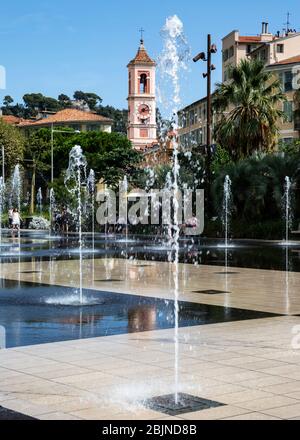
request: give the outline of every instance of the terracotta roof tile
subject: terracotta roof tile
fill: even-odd
[[[22,120],[22,118],[17,117],[13,115],[4,115],[0,116],[1,119],[8,124],[14,125],[18,125]]]
[[[258,43],[262,41],[261,38],[261,36],[240,36],[239,38],[239,42],[242,43]]]
[[[276,65],[283,65],[296,63],[300,63],[300,55],[299,55],[292,57],[281,61],[271,65],[269,66]]]
[[[46,118],[41,119],[37,121],[31,122],[33,121],[23,121],[19,126],[43,126],[51,124],[55,124],[73,122],[103,122],[112,123],[112,120],[97,114],[76,109],[67,109],[57,112],[57,113]]]
[[[151,59],[146,50],[144,46],[143,42],[141,42],[140,46],[136,55],[134,59],[130,61],[129,65],[136,64],[145,64],[154,65],[156,64],[155,61]]]

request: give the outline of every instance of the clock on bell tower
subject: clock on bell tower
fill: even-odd
[[[143,39],[141,39],[139,48],[136,56],[128,65],[129,84],[128,103],[129,114],[128,117],[128,137],[136,150],[145,150],[157,143],[156,108],[155,80],[156,64],[148,55],[145,48]]]

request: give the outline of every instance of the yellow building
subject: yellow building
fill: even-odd
[[[287,97],[287,102],[283,104],[283,109],[287,117],[287,121],[279,121],[280,138],[286,142],[300,137],[300,122],[299,117],[294,116],[299,104],[295,103],[295,91],[300,88],[300,33],[290,30],[282,34],[278,33],[274,35],[269,32],[269,24],[264,22],[260,34],[255,36],[241,36],[238,30],[234,30],[222,39],[222,78],[225,83],[228,79],[228,68],[237,66],[242,59],[261,59],[265,64],[267,69],[279,76],[282,82],[283,89]],[[179,112],[179,141],[182,146],[201,145],[206,146],[206,98],[202,98],[186,107]],[[213,116],[213,126],[215,120]]]

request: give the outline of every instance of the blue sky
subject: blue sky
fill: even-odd
[[[185,31],[193,55],[206,47],[206,33],[211,32],[219,50],[214,61],[218,68],[214,75],[214,81],[220,80],[221,38],[234,29],[240,29],[241,34],[255,35],[261,31],[261,21],[268,21],[273,32],[283,29],[287,11],[291,12],[291,26],[300,31],[300,15],[299,0],[278,1],[270,0],[252,0],[248,2],[228,0],[225,2],[217,0],[211,2],[199,0],[126,0],[87,0],[83,2],[67,0],[42,1],[38,0],[15,0],[1,5],[0,39],[0,64],[7,69],[7,90],[0,90],[0,100],[6,94],[12,95],[19,102],[25,92],[41,92],[49,96],[57,97],[60,92],[70,95],[77,89],[98,93],[103,99],[103,103],[126,108],[127,84],[127,63],[135,55],[139,40],[139,27],[145,28],[145,44],[150,55],[154,58],[158,56],[162,48],[160,32],[167,16],[177,14],[184,23]],[[186,104],[203,96],[205,92],[205,83],[201,76],[203,66],[191,62],[182,89],[182,102]]]

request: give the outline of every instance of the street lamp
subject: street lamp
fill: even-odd
[[[55,130],[54,127],[53,122],[51,125],[51,182],[53,185],[54,177],[54,133],[75,134],[78,133],[80,133],[80,130],[69,131],[63,130]]]
[[[217,68],[211,63],[212,54],[217,53],[217,46],[211,43],[211,36],[212,35],[208,34],[207,39],[207,53],[201,52],[193,58],[194,62],[202,61],[207,62],[207,72],[203,73],[203,77],[207,79],[207,122],[206,126],[207,134],[206,138],[207,142],[206,141],[207,151],[207,167],[208,177],[209,183],[211,179],[211,172],[210,168],[211,160],[211,124],[212,120],[211,97],[211,72]]]

